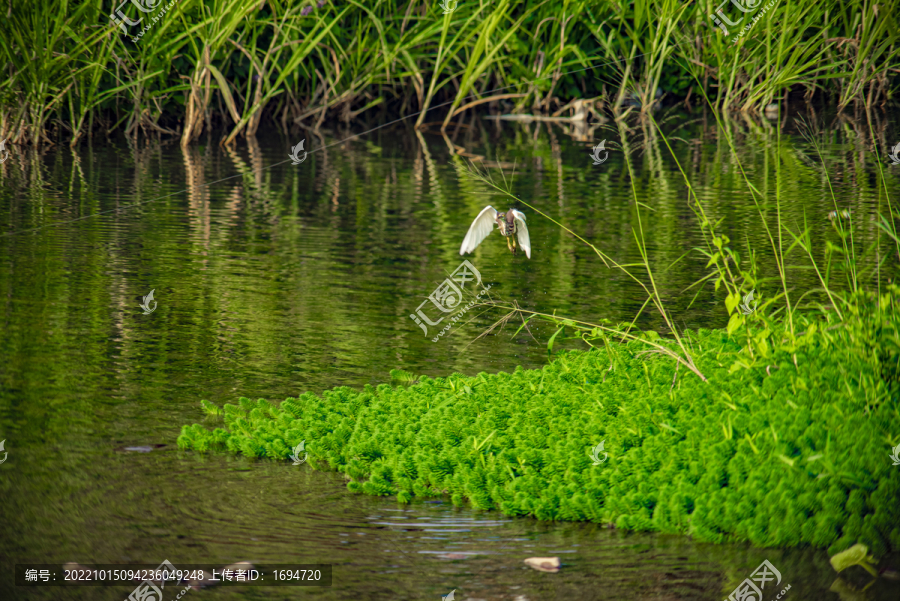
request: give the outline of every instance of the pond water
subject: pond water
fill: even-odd
[[[889,244],[876,245],[875,215],[886,212],[885,191],[897,199],[899,167],[890,167],[885,150],[900,139],[897,125],[873,113],[871,122],[802,113],[815,132],[804,139],[793,117],[782,122],[744,118],[724,123],[737,142],[738,163],[710,113],[657,112],[678,164],[650,120],[609,121],[587,132],[576,128],[470,119],[456,130],[415,132],[406,121],[366,133],[367,128],[262,135],[226,150],[213,143],[182,150],[176,141],[95,140],[78,148],[14,149],[0,168],[0,331],[0,435],[9,457],[0,466],[0,599],[125,599],[134,585],[99,588],[13,586],[15,563],[231,564],[333,564],[333,585],[327,588],[217,587],[186,593],[190,599],[440,599],[455,589],[455,599],[529,601],[548,599],[723,599],[766,558],[792,587],[783,599],[898,599],[900,583],[883,579],[859,593],[871,578],[854,571],[837,580],[824,551],[701,544],[687,537],[631,534],[583,523],[546,523],[453,507],[448,499],[401,506],[393,499],[350,494],[341,475],[284,462],[178,451],[175,441],[183,424],[205,423],[199,400],[223,405],[243,396],[277,401],[309,391],[386,382],[394,367],[433,377],[543,366],[553,327],[536,322],[515,336],[520,317],[475,340],[505,314],[498,307],[478,312],[435,343],[408,317],[461,261],[459,246],[473,218],[488,203],[503,211],[510,203],[458,175],[467,155],[481,155],[497,181],[504,172],[517,196],[575,232],[623,265],[641,261],[631,228],[642,227],[656,286],[679,328],[723,327],[728,316],[711,283],[693,287],[706,273],[701,233],[690,205],[679,162],[710,215],[742,251],[749,242],[764,275],[777,276],[773,250],[740,169],[761,192],[761,208],[770,226],[779,217],[796,231],[807,224],[818,256],[837,235],[826,215],[834,209],[830,190],[855,221],[860,264],[872,281],[890,279],[898,266]],[[496,300],[596,323],[606,318],[667,332],[657,312],[640,311],[646,297],[640,285],[541,215],[519,205],[527,216],[533,250],[531,259],[510,253],[496,232],[468,257]],[[795,249],[787,278],[798,297],[818,285]],[[532,556],[558,556],[564,565],[557,574],[537,572],[522,562]],[[605,138],[609,158],[593,166],[590,148]],[[286,156],[302,138],[309,153],[298,166]],[[147,315],[139,305],[152,289],[157,308]],[[756,294],[764,300],[779,288],[771,279]],[[580,346],[558,339],[553,350]]]

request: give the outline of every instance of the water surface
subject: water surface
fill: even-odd
[[[879,240],[873,217],[888,210],[873,148],[883,152],[900,133],[874,114],[874,143],[867,125],[834,116],[812,118],[825,163],[790,118],[783,123],[746,119],[726,123],[738,143],[738,163],[710,114],[657,113],[679,163],[649,121],[609,122],[590,131],[470,120],[457,131],[417,133],[403,123],[347,140],[365,129],[265,134],[226,150],[213,141],[182,151],[176,141],[94,141],[76,148],[15,149],[0,169],[0,330],[0,434],[10,455],[0,467],[0,589],[3,599],[123,599],[133,588],[13,588],[12,564],[28,562],[131,563],[334,563],[333,587],[213,589],[187,593],[217,599],[439,599],[456,588],[456,599],[514,600],[573,599],[723,599],[766,558],[792,587],[785,599],[897,599],[898,583],[881,580],[857,597],[828,592],[837,580],[824,551],[699,544],[686,537],[623,533],[594,524],[544,523],[430,501],[400,507],[394,499],[350,495],[343,476],[285,462],[180,452],[174,443],[182,425],[203,421],[200,398],[222,405],[243,396],[276,400],[342,385],[357,387],[385,382],[394,367],[433,377],[543,366],[553,327],[536,322],[518,335],[519,317],[475,340],[505,314],[499,309],[469,313],[474,318],[434,344],[408,316],[460,264],[459,245],[472,219],[488,203],[503,211],[509,202],[458,176],[467,155],[481,155],[497,180],[503,170],[519,197],[590,241],[622,265],[641,261],[632,228],[642,228],[656,284],[678,328],[722,327],[728,316],[711,283],[690,288],[705,275],[706,259],[691,249],[704,245],[678,163],[708,211],[742,253],[749,242],[765,277],[776,277],[773,250],[740,170],[757,186],[765,219],[809,227],[816,252],[838,239],[827,215],[834,207],[830,189],[857,225],[858,262],[872,283],[897,273],[896,250]],[[531,260],[510,253],[496,232],[469,257],[496,300],[588,321],[631,321],[647,299],[640,285],[542,216],[519,206],[527,214],[533,249]],[[557,575],[535,572],[522,563],[530,556],[559,556],[564,567]],[[789,268],[789,284],[798,296],[818,286],[814,271]],[[667,326],[654,310],[639,314],[637,325],[667,333]],[[303,137],[312,151],[301,165],[292,165],[286,154]],[[899,168],[883,163],[888,193],[897,198]],[[609,160],[592,166],[590,148],[606,138]],[[863,588],[870,579],[855,571],[835,586]],[[158,307],[147,316],[138,305],[152,289]],[[775,294],[778,282],[764,280],[757,295]],[[145,453],[124,448],[165,444]],[[555,349],[583,347],[557,339]]]

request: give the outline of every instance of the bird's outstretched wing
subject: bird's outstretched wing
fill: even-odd
[[[517,210],[512,210],[512,212],[516,221],[516,228],[518,243],[524,250],[527,256],[530,260],[531,247],[530,242],[530,238],[526,223],[525,222],[525,215]]]
[[[489,205],[482,210],[472,223],[462,243],[460,250],[460,255],[467,253],[471,253],[491,232],[494,229],[497,212],[493,207]]]

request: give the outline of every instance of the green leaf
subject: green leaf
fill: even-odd
[[[475,446],[475,451],[479,451],[489,439],[493,437],[497,430],[495,430],[490,433],[480,444],[475,445],[476,441],[478,440],[473,437],[473,446]]]
[[[868,555],[868,547],[862,544],[859,543],[842,552],[836,554],[830,558],[831,564],[838,574],[845,569],[854,565],[859,565],[865,569],[874,576],[878,576],[877,570],[875,569],[874,558]]]
[[[552,352],[555,339],[565,328],[565,326],[561,326],[553,335],[548,342],[548,356],[552,356]]]
[[[759,450],[758,449],[754,444],[749,434],[745,434],[745,438],[747,442],[748,442],[752,449],[755,454],[759,454]]]
[[[729,335],[733,334],[743,323],[744,319],[742,314],[738,313],[733,313],[727,325],[726,330]]]
[[[794,466],[794,460],[789,458],[782,454],[781,454],[777,456],[779,460],[780,460],[788,465],[792,467]]]
[[[761,334],[754,337],[755,345],[761,357],[766,358],[770,355],[770,348],[766,337]]]
[[[536,316],[532,315],[522,323],[522,324],[514,334],[512,337],[514,339],[527,325],[530,320],[534,317]]]
[[[741,300],[740,295],[736,292],[735,292],[728,295],[725,300],[725,304],[729,315],[733,314],[736,307],[740,304]]]
[[[680,435],[682,434],[680,431],[669,425],[664,423],[660,423],[660,426],[667,429]]]
[[[732,402],[732,398],[726,392],[722,391],[722,395],[727,398],[727,401],[719,399],[719,402],[722,402],[732,410],[737,412],[737,406]],[[741,368],[740,363],[735,363],[729,373],[736,371]]]
[[[801,378],[796,378],[792,377],[792,383],[796,389],[807,391],[810,391],[806,384],[805,380]]]
[[[219,89],[235,123],[239,123],[241,121],[241,117],[236,108],[236,106],[226,79],[218,69],[211,64],[205,65],[215,78],[219,85]]]

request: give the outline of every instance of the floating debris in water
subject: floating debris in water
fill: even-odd
[[[523,560],[528,566],[538,571],[555,573],[559,571],[561,563],[558,557],[536,557]]]
[[[839,213],[841,218],[845,219],[849,219],[850,215],[850,211],[846,210],[839,211],[831,211],[828,215],[828,220],[833,220],[838,217]]]
[[[137,452],[148,453],[161,448],[169,446],[165,444],[156,444],[154,445],[130,446],[120,447],[115,449],[115,451],[120,452]]]
[[[874,576],[878,576],[874,558],[868,554],[868,547],[860,542],[851,547],[831,557],[830,562],[835,571],[839,573],[851,566],[859,565]]]

